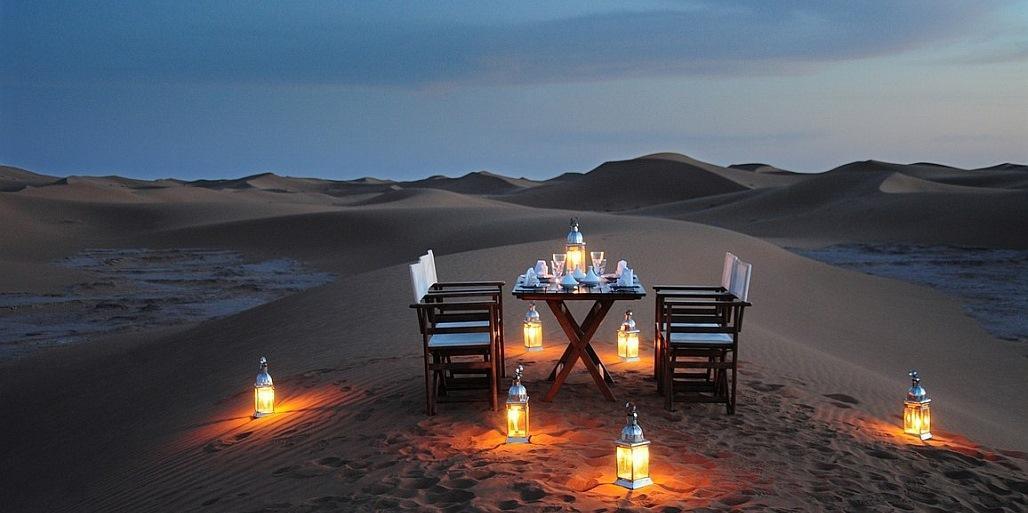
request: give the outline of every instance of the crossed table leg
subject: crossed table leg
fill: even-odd
[[[597,300],[581,324],[577,323],[564,301],[555,299],[546,301],[568,338],[569,344],[555,367],[548,377],[553,383],[543,400],[550,403],[570,373],[576,361],[580,357],[603,395],[610,401],[615,401],[614,396],[608,384],[614,384],[612,379],[590,343],[592,338],[615,301],[613,300]]]

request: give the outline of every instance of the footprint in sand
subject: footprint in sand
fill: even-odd
[[[206,444],[203,448],[204,452],[210,453],[214,453],[236,444],[249,438],[254,433],[251,431],[240,433],[228,439],[217,439]]]
[[[745,384],[761,392],[773,392],[779,390],[785,386],[784,384],[771,384],[762,382],[762,381],[755,380],[753,381],[747,381]]]
[[[298,479],[310,478],[330,473],[346,465],[348,461],[338,457],[329,456],[313,461],[309,461],[300,465],[291,465],[279,468],[273,471],[272,475],[276,477],[286,477]]]
[[[857,405],[861,403],[858,400],[849,395],[838,393],[832,393],[830,394],[825,394],[824,397],[852,405]]]

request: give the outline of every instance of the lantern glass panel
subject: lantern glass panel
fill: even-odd
[[[528,437],[528,404],[507,404],[507,421],[508,439],[524,439]]]
[[[584,272],[586,268],[585,263],[585,244],[566,244],[566,271],[569,273],[573,272],[576,268],[580,269]]]
[[[641,445],[637,446],[617,446],[617,478],[629,481],[637,481],[649,477],[649,456],[648,445]]]
[[[932,436],[930,432],[931,424],[931,417],[930,408],[927,403],[917,403],[909,402],[905,404],[904,417],[904,432],[917,436],[923,440],[930,439]]]
[[[626,332],[620,329],[618,333],[617,349],[617,353],[620,358],[629,361],[635,361],[639,359],[639,334],[635,332]]]
[[[542,350],[542,341],[541,334],[542,330],[541,323],[537,322],[524,322],[523,326],[524,336],[524,346],[530,351],[537,351]]]
[[[270,414],[274,412],[274,387],[255,387],[254,395],[255,401],[255,415],[260,416]]]

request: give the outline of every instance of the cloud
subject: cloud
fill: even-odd
[[[553,19],[530,16],[489,16],[492,3],[440,4],[432,16],[404,14],[404,5],[387,4],[377,13],[366,5],[311,2],[223,2],[183,5],[164,2],[66,4],[37,0],[5,4],[0,39],[0,79],[7,83],[101,81],[339,84],[357,86],[433,87],[443,85],[561,82],[664,76],[788,73],[816,64],[899,52],[953,37],[996,8],[999,4],[934,0],[852,2],[847,0],[765,2],[760,0],[672,3],[658,9],[585,12]]]

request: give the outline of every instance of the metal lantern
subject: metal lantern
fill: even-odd
[[[524,341],[524,345],[527,351],[540,351],[543,349],[542,344],[542,325],[540,315],[536,309],[535,303],[532,302],[523,322]]]
[[[507,437],[506,442],[515,444],[529,442],[529,410],[527,389],[520,383],[523,373],[523,366],[518,365],[514,373],[514,381],[509,390],[506,403],[507,421]]]
[[[909,374],[912,380],[912,385],[907,393],[904,405],[904,432],[917,436],[922,440],[927,440],[933,438],[930,431],[931,425],[930,400],[926,391],[920,384],[920,379],[917,370],[911,370]]]
[[[639,360],[639,335],[640,331],[637,327],[631,310],[627,310],[625,314],[625,319],[618,331],[617,340],[617,354],[623,361],[630,362]]]
[[[275,391],[273,382],[268,370],[268,365],[266,357],[262,356],[259,359],[259,371],[256,377],[254,388],[254,407],[255,411],[253,417],[258,418],[272,414],[274,411],[274,401]]]
[[[627,422],[621,433],[620,437],[616,442],[616,467],[617,479],[614,484],[633,490],[652,484],[649,469],[649,448],[650,442],[644,438],[642,429],[639,425],[635,405],[630,402],[626,404],[627,414]]]
[[[567,235],[565,247],[566,259],[565,269],[567,274],[574,274],[576,268],[584,272],[586,269],[586,244],[583,236],[579,229],[578,218],[571,218],[571,229]]]

